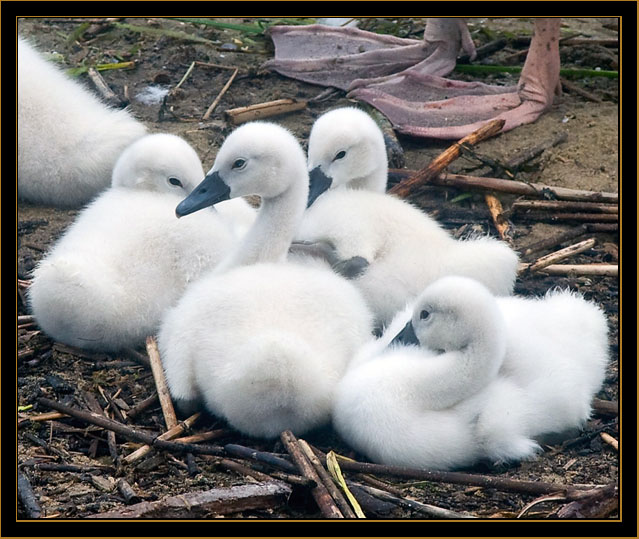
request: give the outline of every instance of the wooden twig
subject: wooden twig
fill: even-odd
[[[602,103],[604,101],[597,96],[585,90],[576,84],[572,83],[564,78],[560,78],[562,88],[570,93],[574,93],[579,95],[591,101],[598,103]]]
[[[88,68],[87,74],[102,97],[106,102],[114,106],[118,107],[122,105],[122,101],[110,88],[102,76],[94,67]]]
[[[550,483],[539,481],[523,481],[506,478],[459,472],[440,471],[428,470],[361,462],[339,458],[341,469],[371,474],[378,474],[424,480],[428,481],[477,486],[534,495],[540,495],[558,492],[565,492],[567,497],[588,487],[583,487],[570,485]]]
[[[604,432],[601,432],[600,435],[603,441],[607,443],[613,447],[614,449],[618,451],[619,447],[619,443],[618,442],[615,438],[608,434]]]
[[[267,452],[260,451],[236,444],[228,444],[224,446],[224,451],[230,455],[246,459],[249,459],[264,463],[283,470],[286,472],[295,474],[298,473],[298,468],[289,461]]]
[[[25,510],[27,517],[31,519],[36,519],[42,517],[42,511],[39,503],[28,479],[19,469],[17,475],[17,482],[18,498],[21,502]]]
[[[183,437],[175,438],[175,442],[186,443],[196,443],[218,439],[228,436],[232,433],[229,430],[225,429],[210,430],[212,431],[203,432]]]
[[[580,264],[576,265],[562,264],[553,264],[542,269],[540,272],[552,275],[570,275],[574,276],[581,275],[591,275],[614,276],[618,276],[618,265],[608,264]]]
[[[583,252],[593,247],[597,239],[591,238],[569,246],[539,258],[538,260],[531,264],[520,264],[519,271],[538,271],[566,258]]]
[[[449,510],[429,504],[424,504],[420,502],[397,496],[383,490],[367,485],[350,481],[346,481],[351,485],[355,485],[375,497],[384,501],[390,502],[401,507],[407,508],[432,517],[448,519],[467,519],[478,518],[472,515]]]
[[[142,431],[125,425],[96,413],[77,409],[52,400],[41,397],[36,401],[43,406],[57,410],[91,424],[97,425],[103,428],[114,432],[130,440],[150,445],[157,449],[180,453],[191,452],[201,454],[206,454],[219,455],[223,454],[223,448],[219,446],[209,445],[200,445],[180,443],[165,440],[161,440]]]
[[[164,417],[167,429],[171,429],[177,425],[177,419],[164,373],[163,367],[161,361],[156,339],[150,335],[146,340],[146,346],[157,391]]]
[[[124,478],[120,478],[117,483],[117,488],[118,490],[125,500],[126,503],[129,504],[138,503],[140,500],[140,496],[137,495],[131,486]]]
[[[158,436],[157,440],[171,440],[178,437],[192,427],[192,425],[200,418],[201,413],[197,412],[182,422],[179,423],[159,436]],[[131,464],[139,460],[150,453],[153,450],[151,446],[147,444],[139,448],[135,451],[124,458],[124,460],[127,464]]]
[[[159,402],[159,398],[157,392],[154,392],[151,396],[145,399],[129,410],[127,414],[128,420],[131,420],[138,416],[141,413],[154,405]]]
[[[50,463],[26,462],[19,465],[22,467],[32,467],[40,471],[50,471],[76,473],[103,473],[114,474],[117,470],[112,466],[94,465],[82,466],[70,464]]]
[[[307,102],[303,100],[298,100],[297,99],[283,99],[232,109],[226,110],[225,114],[228,120],[234,125],[238,125],[250,121],[259,120],[265,118],[284,114],[303,109],[307,106]]]
[[[503,208],[501,203],[495,195],[488,193],[484,195],[485,201],[492,217],[494,225],[498,232],[502,240],[508,240],[510,236],[510,227],[507,220],[503,216]]]
[[[432,181],[440,172],[460,155],[462,145],[474,145],[483,140],[499,133],[506,121],[497,119],[489,122],[474,132],[468,135],[452,145],[429,163],[429,164],[414,175],[406,180],[399,183],[389,190],[390,193],[404,198],[412,194],[417,194],[420,187]]]
[[[598,488],[583,492],[583,496],[562,507],[554,514],[557,518],[572,519],[576,518],[583,519],[593,519],[604,518],[619,510],[619,499],[616,485],[612,484],[602,488]]]
[[[514,212],[516,211],[539,210],[543,211],[584,212],[590,212],[612,214],[617,214],[619,210],[618,204],[589,202],[571,201],[522,200],[513,202],[510,209]]]
[[[346,500],[329,474],[306,441],[299,438],[298,443],[304,454],[310,462],[319,477],[345,518],[357,518],[357,516],[351,508],[347,500]]]
[[[28,420],[36,422],[46,421],[68,417],[67,415],[59,412],[50,412],[34,415],[28,416]]]
[[[147,356],[133,349],[129,348],[123,351],[124,355],[125,355],[134,361],[150,369],[151,365],[149,360]]]
[[[256,484],[248,484],[223,488],[216,488],[200,492],[190,492],[164,498],[155,502],[142,502],[122,509],[86,516],[92,519],[109,519],[158,518],[167,519],[190,518],[210,518],[215,515],[234,513],[247,510],[256,509],[272,508],[284,503],[291,494],[291,488],[284,483],[275,480]]]
[[[238,69],[235,68],[229,79],[207,110],[203,116],[201,120],[208,120],[210,116],[215,109],[222,97],[226,92],[229,88],[238,73]]]
[[[298,440],[291,431],[283,431],[279,437],[303,476],[315,481],[316,485],[310,492],[317,503],[324,517],[329,518],[344,518],[343,514],[337,506],[323,482],[305,455],[299,444]]]
[[[609,416],[617,416],[619,412],[619,405],[618,401],[610,401],[594,398],[592,402],[592,406],[594,411],[599,414]]]
[[[496,178],[454,174],[441,174],[431,178],[430,184],[445,187],[453,187],[463,189],[473,189],[484,190],[537,197],[537,198],[552,197],[559,200],[566,200],[619,203],[618,193],[604,192],[597,192],[549,186],[548,185]],[[389,173],[399,177],[410,178],[419,172],[406,169],[389,169]]]
[[[519,152],[515,155],[506,161],[505,165],[508,169],[515,170],[519,168],[524,164],[540,155],[548,149],[566,141],[568,137],[567,132],[562,132],[561,134],[532,148]]]

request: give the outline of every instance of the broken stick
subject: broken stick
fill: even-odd
[[[553,264],[544,268],[539,272],[555,275],[591,275],[614,276],[618,276],[618,265],[606,264],[582,264],[578,265],[560,264]]]
[[[428,183],[434,178],[447,166],[453,161],[459,157],[462,145],[474,145],[481,141],[499,133],[506,121],[499,119],[495,119],[455,143],[433,160],[425,167],[408,179],[399,183],[389,190],[389,193],[397,195],[404,198],[412,194],[417,194],[422,186]]]
[[[146,346],[157,391],[164,417],[167,429],[171,429],[176,426],[178,422],[172,402],[168,386],[165,377],[156,339],[150,335],[146,340]]]
[[[238,69],[235,68],[229,79],[205,113],[202,118],[204,120],[208,120],[210,116],[223,96],[229,88],[238,73]]]
[[[157,439],[162,440],[171,440],[176,438],[190,429],[200,416],[201,412],[197,412],[182,422],[176,425],[159,436]],[[124,458],[125,463],[131,464],[139,460],[148,454],[154,449],[148,444],[141,447]]]
[[[590,238],[539,258],[538,260],[531,264],[520,264],[519,271],[538,271],[570,256],[581,253],[593,247],[596,242],[596,238]]]
[[[283,431],[280,436],[282,442],[291,456],[303,476],[314,481],[316,485],[311,491],[313,497],[317,503],[324,517],[329,518],[344,518],[343,514],[337,506],[326,487],[301,448],[297,439],[291,431]]]
[[[445,187],[453,187],[461,189],[469,189],[486,190],[521,195],[532,196],[538,198],[551,197],[561,200],[619,203],[618,193],[606,192],[598,192],[558,187],[535,183],[528,183],[520,181],[497,178],[445,173],[431,177],[430,184]],[[396,187],[404,182],[403,178],[411,178],[420,172],[407,169],[389,169],[389,173],[403,179]]]
[[[200,492],[190,492],[174,496],[167,497],[154,502],[142,502],[122,509],[86,516],[93,519],[113,519],[154,518],[168,519],[185,518],[210,518],[215,515],[228,514],[253,509],[273,508],[285,503],[291,492],[291,488],[282,482],[273,480],[269,482],[242,485],[225,488],[215,488]]]
[[[283,114],[303,109],[307,106],[307,102],[302,100],[288,99],[281,99],[279,100],[226,110],[225,114],[228,120],[234,125],[238,125],[247,122]]]

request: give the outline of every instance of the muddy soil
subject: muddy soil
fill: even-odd
[[[136,69],[103,71],[103,77],[119,97],[129,99],[131,111],[153,131],[177,133],[195,146],[207,170],[231,126],[225,119],[224,110],[284,98],[311,99],[325,89],[261,70],[259,66],[273,55],[270,41],[262,35],[167,19],[124,19],[115,24],[100,24],[79,33],[82,20],[21,19],[17,29],[66,67],[132,60]],[[127,505],[113,483],[124,477],[142,500],[151,501],[198,490],[244,484],[252,479],[223,468],[216,459],[195,456],[195,470],[181,457],[159,452],[132,466],[115,465],[109,452],[106,432],[69,418],[38,422],[28,417],[50,411],[35,402],[39,395],[85,409],[92,394],[103,408],[107,405],[100,392],[116,397],[121,409],[132,408],[155,391],[151,371],[125,356],[84,354],[53,342],[33,326],[18,330],[17,400],[19,407],[18,466],[26,474],[46,518],[77,519]],[[449,172],[494,175],[478,158],[504,161],[564,132],[568,138],[518,170],[516,179],[583,190],[617,192],[619,179],[619,80],[583,76],[571,81],[597,98],[595,102],[575,92],[565,92],[539,121],[481,143],[476,149],[478,156],[464,156],[449,166]],[[537,459],[505,467],[481,465],[469,471],[510,478],[573,484],[604,485],[619,480],[619,452],[602,440],[601,432],[619,439],[618,417],[595,412],[583,431],[571,440],[548,445]],[[408,498],[485,518],[515,518],[534,497],[499,490],[384,477]],[[609,321],[611,359],[604,385],[597,398],[616,401],[619,394],[619,284],[617,276],[554,276],[524,273],[517,280],[516,293],[536,296],[555,286],[572,288],[604,308]],[[60,210],[21,202],[18,206],[18,279],[29,279],[31,270],[75,217],[77,210]],[[481,194],[433,187],[430,197],[414,200],[458,237],[474,232],[497,234]],[[562,68],[618,69],[618,48],[600,45],[566,45],[561,47]],[[521,254],[529,246],[579,225],[574,222],[529,222],[512,213],[510,242]],[[222,518],[317,518],[321,516],[307,489],[297,486],[287,505],[226,515]],[[272,119],[288,127],[306,144],[314,118],[332,108],[353,104],[338,90],[326,100],[310,104],[306,109]],[[501,35],[508,37],[531,35],[530,19],[483,19],[471,21],[472,36],[478,46]],[[230,77],[231,69],[198,66],[165,103],[142,101],[150,86],[174,88],[195,60],[239,69],[238,75],[207,122],[200,119]],[[399,136],[406,168],[421,168],[450,143]],[[595,247],[564,262],[573,263],[617,263],[619,238],[615,231],[587,234],[597,239]],[[561,35],[580,33],[580,38],[605,39],[618,38],[613,19],[565,19]],[[423,19],[367,20],[361,26],[420,39]],[[277,453],[286,453],[280,442],[247,439],[229,429],[222,439],[210,443],[235,443]],[[328,428],[304,437],[318,447],[356,457]],[[164,429],[158,404],[137,416],[134,423],[158,434]],[[368,511],[370,518],[429,518],[415,511],[393,506]],[[524,55],[513,61],[511,56],[525,47],[511,40],[507,47],[482,62],[521,65]],[[532,507],[524,517],[541,519],[554,516],[563,502],[549,501]],[[33,464],[45,462],[72,463],[87,469],[85,473],[38,470]],[[99,485],[88,465],[110,466],[102,475],[113,480],[110,488]],[[197,425],[195,432],[226,428],[222,422],[209,416]],[[516,74],[482,77],[483,81],[507,84],[516,83]],[[117,454],[121,458],[138,445],[117,437]],[[206,44],[170,34],[174,30],[213,42]],[[515,196],[498,195],[507,212]],[[528,263],[549,251],[543,249],[521,259]],[[18,315],[29,314],[28,308],[19,296]],[[228,23],[255,24],[253,19],[234,19]],[[19,503],[18,518],[26,518],[25,508]],[[614,508],[601,517],[618,518]],[[450,76],[469,80],[469,76],[454,73]],[[551,250],[570,244],[556,244]]]

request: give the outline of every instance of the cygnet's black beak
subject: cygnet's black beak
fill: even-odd
[[[207,175],[203,181],[176,207],[175,213],[178,218],[192,213],[230,198],[230,188],[223,180],[217,171]]]
[[[415,345],[419,346],[420,343],[415,333],[412,321],[409,321],[406,325],[394,338],[390,343],[390,345]]]
[[[332,179],[324,174],[319,165],[309,172],[309,193],[308,197],[307,208],[311,206],[316,199],[332,185]]]

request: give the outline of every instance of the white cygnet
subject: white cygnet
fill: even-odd
[[[381,131],[365,112],[347,108],[331,111],[317,120],[318,128],[313,127],[309,143],[309,166],[330,180],[332,173],[344,188],[330,189],[320,195],[316,187],[317,200],[308,208],[296,237],[296,241],[334,246],[337,258],[343,261],[363,259],[369,264],[353,282],[361,291],[374,313],[376,326],[386,326],[396,313],[412,300],[430,283],[440,277],[451,274],[471,277],[480,281],[497,295],[512,294],[518,266],[518,256],[506,243],[486,236],[461,241],[455,239],[427,214],[407,202],[390,195],[365,189],[351,189],[352,181],[365,186],[359,179],[363,170],[369,177],[380,171],[385,179],[387,170],[385,149]]]
[[[356,288],[324,267],[286,263],[287,251],[305,208],[308,194],[308,176],[304,154],[296,138],[284,128],[271,123],[253,122],[239,127],[225,140],[207,177],[177,209],[176,214],[183,216],[229,198],[253,194],[261,195],[262,203],[255,223],[236,250],[211,273],[189,288],[176,306],[166,314],[158,336],[158,343],[171,394],[176,401],[191,403],[200,397],[209,411],[225,419],[235,428],[250,436],[275,437],[288,428],[298,434],[329,422],[334,388],[355,352],[371,335],[371,315]]]
[[[333,414],[334,427],[352,447],[377,462],[422,468],[447,469],[470,465],[483,458],[499,462],[532,457],[540,449],[536,440],[540,435],[581,427],[589,416],[591,400],[602,385],[608,356],[606,319],[599,308],[570,292],[552,292],[540,299],[496,298],[481,284],[471,279],[451,276],[440,279],[429,286],[411,306],[398,315],[381,338],[364,346],[353,361],[337,389]]]
[[[97,350],[112,351],[143,344],[146,336],[156,334],[163,312],[176,302],[188,284],[197,279],[203,271],[214,267],[232,248],[237,240],[228,219],[213,211],[202,212],[189,221],[176,220],[175,207],[198,183],[204,175],[199,157],[187,142],[177,136],[166,134],[153,134],[141,138],[123,152],[114,168],[112,186],[86,207],[35,269],[28,295],[31,310],[39,326],[55,340],[78,347]]]
[[[18,144],[18,198],[35,203],[63,207],[80,207],[109,186],[114,165],[122,151],[133,142],[146,134],[146,127],[125,110],[111,108],[83,86],[46,59],[24,38],[18,37]]]

